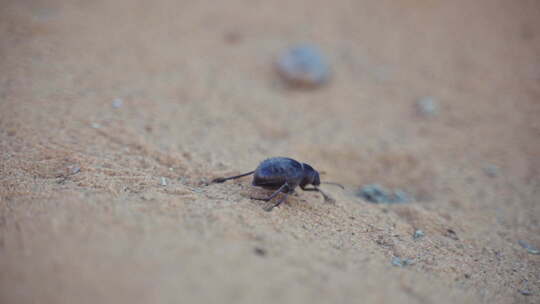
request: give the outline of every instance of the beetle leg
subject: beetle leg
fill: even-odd
[[[275,207],[279,206],[281,203],[285,201],[288,195],[288,193],[285,193],[284,197],[277,201],[275,204],[265,207],[264,210],[269,212],[270,211]]]
[[[301,186],[301,189],[304,191],[315,191],[321,193],[321,194],[326,202],[335,202],[334,199],[333,199],[322,191],[321,189],[315,187],[311,188],[306,188]]]
[[[265,201],[269,201],[279,194],[281,192],[286,192],[284,191],[287,187],[288,189],[288,185],[289,184],[285,183],[277,190],[268,197],[266,198],[261,198],[251,197],[252,199]]]

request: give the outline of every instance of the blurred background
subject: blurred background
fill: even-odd
[[[540,5],[539,1],[355,1],[351,0],[321,1],[25,1],[5,0],[0,2],[0,297],[2,303],[192,302],[271,303],[385,302],[414,303],[538,303],[540,299]],[[248,197],[267,193],[251,186],[250,177],[218,185],[209,184],[210,179],[252,171],[260,161],[273,156],[287,156],[309,164],[323,173],[322,179],[342,183],[346,189],[329,186],[323,188],[337,200],[335,205],[325,204],[319,194],[301,191],[270,213]]]

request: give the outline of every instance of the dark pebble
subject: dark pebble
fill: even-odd
[[[459,237],[458,237],[456,232],[452,229],[447,229],[447,231],[446,236],[454,240],[459,240]]]
[[[255,247],[254,249],[254,253],[259,256],[265,256],[266,254],[266,250],[263,249],[258,247]]]

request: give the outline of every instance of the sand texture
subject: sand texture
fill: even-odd
[[[33,1],[3,0],[0,7],[0,303],[540,303],[540,226],[540,4],[537,0],[381,1],[235,1]],[[248,172],[270,156],[288,156],[308,163],[322,172],[321,180],[343,183],[345,190],[329,185],[321,186],[336,202],[326,204],[318,193],[299,191],[272,212],[263,211],[264,202],[249,199],[269,192],[251,186],[250,177],[211,185],[212,178]],[[322,51],[332,70],[327,83],[318,88],[292,87],[276,73],[275,58],[290,46],[308,42]],[[359,187],[373,184],[407,193],[407,202],[373,204],[358,196]]]

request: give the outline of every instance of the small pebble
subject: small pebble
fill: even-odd
[[[266,254],[266,250],[262,248],[258,247],[255,247],[254,249],[254,253],[259,256],[265,256]]]
[[[393,266],[399,267],[403,267],[408,266],[413,264],[413,260],[411,259],[402,259],[398,257],[393,257],[391,262]]]
[[[78,173],[82,170],[81,169],[79,166],[73,165],[72,166],[68,166],[68,170],[71,175],[73,175]]]
[[[406,203],[412,200],[410,197],[405,191],[398,189],[394,191],[390,191],[378,184],[372,184],[361,187],[357,194],[359,196],[370,202],[375,203],[391,204],[400,203]]]
[[[161,177],[161,181],[160,182],[161,186],[167,186],[167,181],[165,177]]]
[[[518,293],[519,291],[522,295],[526,296],[528,296],[532,295],[532,293],[529,289],[518,289]]]
[[[416,230],[413,235],[413,239],[416,240],[421,238],[425,236],[425,233],[421,230]]]
[[[417,106],[419,113],[425,116],[434,116],[438,114],[438,105],[435,99],[431,97],[424,97],[417,101]]]
[[[518,243],[521,246],[525,249],[526,249],[528,253],[536,255],[540,255],[540,250],[527,242],[523,240],[519,240]]]
[[[230,32],[226,32],[224,36],[224,41],[228,44],[232,44],[230,45],[236,44],[243,41],[243,36],[240,32],[236,31],[228,31]]]
[[[497,166],[493,165],[489,165],[484,168],[484,170],[485,174],[490,177],[497,177],[495,176],[499,175],[499,168]]]
[[[289,83],[295,85],[312,87],[321,85],[328,81],[330,73],[329,65],[324,57],[317,47],[310,45],[299,45],[286,50],[277,61],[277,68],[280,75]]]
[[[92,124],[91,122],[91,127],[95,129],[97,129],[101,128],[101,125],[99,123],[93,122]]]
[[[112,107],[116,109],[121,108],[123,104],[123,100],[120,98],[115,98],[112,103]]]
[[[445,236],[446,236],[454,240],[459,240],[459,237],[458,237],[456,232],[452,229],[447,229]]]

